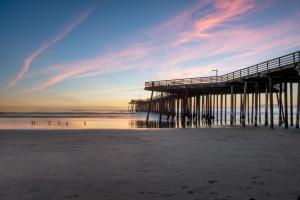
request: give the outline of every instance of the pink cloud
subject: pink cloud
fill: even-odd
[[[133,63],[137,60],[144,57],[151,49],[147,49],[137,44],[133,46],[118,52],[113,52],[101,57],[92,59],[67,63],[60,65],[55,65],[45,70],[41,73],[37,73],[40,75],[43,74],[47,74],[54,71],[56,69],[60,69],[61,73],[55,75],[43,83],[24,91],[25,92],[29,92],[38,91],[58,83],[65,79],[77,76],[87,76],[94,75],[94,73],[98,74],[109,73],[127,70],[134,67],[131,65],[127,65],[123,63]]]
[[[91,14],[93,10],[91,9],[89,9],[89,10],[85,12],[77,19],[68,26],[59,34],[48,42],[47,42],[40,47],[35,51],[28,56],[23,62],[23,65],[21,70],[17,76],[12,80],[10,82],[8,87],[12,87],[12,86],[16,85],[16,83],[23,79],[25,75],[29,70],[31,63],[41,54],[50,47],[62,39],[75,29],[79,24],[83,21]]]
[[[219,0],[215,1],[201,1],[195,6],[185,10],[177,16],[150,30],[147,30],[145,41],[138,44],[134,43],[127,48],[104,54],[92,59],[86,59],[48,67],[43,71],[35,73],[46,77],[46,81],[40,85],[31,87],[31,91],[36,91],[41,90],[72,77],[83,77],[99,75],[123,71],[131,69],[140,70],[152,70],[157,72],[157,77],[162,79],[191,77],[211,75],[211,69],[219,68],[221,74],[238,68],[245,67],[250,63],[255,65],[258,60],[263,59],[271,53],[278,52],[287,47],[292,48],[300,44],[300,27],[295,25],[300,20],[298,15],[282,20],[278,20],[261,27],[252,27],[241,23],[231,27],[230,22],[243,19],[243,14],[257,12],[257,4],[249,0],[240,0],[224,1]],[[197,17],[200,11],[207,6],[214,8],[211,12],[203,16]],[[209,59],[209,63],[202,61]]]
[[[217,61],[211,61],[210,64],[203,64],[196,68],[194,67],[184,67],[183,65],[173,66],[161,71],[159,77],[164,79],[167,78],[179,78],[200,76],[207,76],[212,74],[211,69],[219,69],[222,74],[258,63],[267,59],[271,59],[274,57],[282,55],[281,51],[299,46],[300,42],[300,36],[296,33],[300,33],[300,28],[293,26],[299,19],[290,19],[272,24],[268,26],[254,30],[246,28],[230,29],[229,30],[215,33],[210,36],[211,43],[210,41],[204,48],[199,47],[192,50],[199,52],[198,58],[204,58],[207,56],[213,56],[217,57],[218,55],[227,54],[226,58],[216,59]],[[281,29],[276,28],[281,26]],[[273,54],[275,56],[269,56]]]
[[[215,9],[216,9],[214,13],[209,14],[194,21],[192,29],[185,32],[178,38],[175,42],[174,46],[180,45],[191,41],[205,38],[209,36],[209,34],[207,31],[220,25],[223,24],[228,21],[239,15],[247,12],[251,9],[255,7],[255,3],[249,0],[232,0],[226,1],[222,0],[218,0],[213,3],[214,10]]]

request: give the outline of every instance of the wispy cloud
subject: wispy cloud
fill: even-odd
[[[145,88],[141,87],[129,87],[127,88],[119,88],[107,89],[91,90],[82,92],[70,93],[64,95],[67,96],[82,96],[98,94],[109,93],[117,93],[115,92],[122,93],[127,93],[131,91],[142,90]]]
[[[191,29],[187,31],[182,33],[178,40],[176,40],[174,46],[176,46],[184,43],[209,37],[209,33],[208,31],[221,25],[239,15],[245,13],[251,9],[255,7],[255,2],[248,0],[236,0],[222,1],[218,0],[218,1],[213,2],[214,12],[211,13],[202,17],[200,17],[193,22]]]
[[[267,52],[278,52],[287,47],[292,48],[300,45],[300,27],[295,25],[300,20],[300,16],[292,14],[287,18],[270,22],[261,27],[257,25],[248,24],[243,20],[246,14],[254,15],[262,8],[258,1],[250,0],[231,0],[230,1],[216,0],[197,1],[197,3],[176,16],[152,29],[148,29],[142,33],[145,40],[138,43],[134,42],[127,48],[104,54],[92,59],[87,59],[51,66],[42,71],[34,72],[45,77],[46,81],[26,91],[36,91],[41,90],[58,83],[66,79],[74,77],[84,77],[124,71],[131,69],[142,70],[152,70],[157,71],[157,78],[180,78],[206,75],[210,73],[213,68],[222,67],[223,72],[229,71],[263,58],[268,55]]]
[[[60,33],[49,41],[45,43],[28,56],[23,62],[23,65],[21,70],[15,78],[11,80],[8,86],[9,87],[11,87],[17,84],[17,82],[18,82],[23,79],[25,75],[29,70],[30,66],[35,59],[46,50],[50,47],[58,42],[68,35],[70,33],[83,21],[93,12],[93,9],[90,9],[86,11],[81,15],[73,22],[69,25]]]
[[[107,54],[98,58],[63,64],[61,66],[61,73],[55,75],[43,83],[25,90],[25,92],[30,92],[37,91],[41,90],[58,83],[65,79],[80,75],[85,76],[89,75],[91,73],[109,73],[123,71],[134,68],[139,66],[133,64],[142,58],[152,50],[151,48],[145,48],[137,44],[133,46],[116,52]],[[50,71],[54,71],[51,69],[57,69],[57,65],[48,68],[42,72],[46,74]]]

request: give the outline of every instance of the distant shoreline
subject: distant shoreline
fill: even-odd
[[[30,118],[34,117],[43,118],[64,118],[68,117],[69,118],[73,118],[96,117],[100,117],[104,115],[123,115],[134,114],[131,112],[126,111],[122,112],[0,112],[0,118]]]

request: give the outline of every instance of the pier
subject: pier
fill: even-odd
[[[248,67],[226,74],[217,76],[190,78],[168,80],[150,81],[145,83],[145,90],[150,91],[151,95],[149,99],[132,99],[129,103],[129,110],[139,112],[147,112],[146,122],[149,122],[149,113],[155,113],[159,115],[159,123],[163,120],[174,123],[179,123],[184,124],[187,122],[197,125],[205,124],[210,125],[214,124],[219,125],[251,125],[255,126],[262,125],[274,128],[275,124],[279,126],[299,128],[300,92],[300,51],[289,54]]]

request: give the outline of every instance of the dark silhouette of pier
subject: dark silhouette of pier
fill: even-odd
[[[148,122],[150,112],[159,114],[159,123],[164,119],[171,122],[184,123],[191,120],[197,124],[204,123],[209,125],[214,124],[246,125],[252,125],[257,126],[259,123],[274,129],[274,116],[278,117],[278,125],[287,127],[294,126],[299,129],[300,91],[300,51],[292,53],[220,76],[216,76],[192,78],[154,81],[145,82],[145,90],[151,91],[151,97],[148,99],[132,99],[129,103],[130,110],[138,112],[147,112],[146,122]],[[278,106],[278,114],[274,115],[274,106]],[[296,119],[294,125],[294,107],[296,104]],[[294,88],[297,88],[296,94],[296,102],[294,102]],[[262,122],[262,113],[264,116]]]

